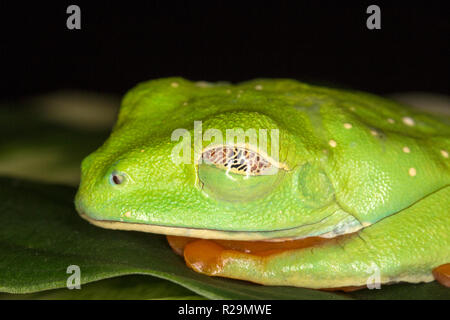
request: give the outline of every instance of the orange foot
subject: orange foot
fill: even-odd
[[[441,284],[446,287],[450,287],[450,263],[448,263],[438,267],[433,270],[433,275],[436,280]]]
[[[208,240],[184,237],[167,236],[168,243],[176,253],[184,257],[186,264],[195,271],[208,275],[213,275],[219,273],[222,267],[222,261],[221,256],[224,251],[230,252],[244,252],[251,255],[256,259],[257,257],[266,256],[288,250],[303,248],[319,245],[326,242],[334,241],[336,240],[316,237],[312,237],[304,239],[279,242],[249,241],[213,240]],[[347,287],[327,288],[319,289],[326,291],[337,291],[350,292],[366,288],[366,286],[351,286]]]

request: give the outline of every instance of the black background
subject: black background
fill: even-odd
[[[226,80],[235,82],[258,77],[284,77],[317,83],[329,84],[381,93],[417,90],[448,94],[450,74],[449,14],[442,1],[405,2],[401,1],[359,1],[353,3],[345,1],[295,1],[291,2],[239,1],[153,1],[139,2],[123,1],[112,3],[106,1],[92,2],[85,1],[25,2],[2,1],[0,5],[1,19],[1,98],[16,98],[69,88],[122,94],[138,82],[154,78],[169,76],[182,76],[192,80]],[[367,30],[366,25],[366,7],[374,3],[381,7],[382,30]],[[81,30],[67,30],[66,25],[66,7],[75,3],[81,7]]]

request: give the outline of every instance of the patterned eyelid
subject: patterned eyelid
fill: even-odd
[[[222,168],[230,172],[243,175],[264,175],[275,174],[278,170],[277,166],[258,153],[244,147],[232,146],[224,146],[212,147],[202,152],[202,162],[208,164],[212,164],[219,168]]]

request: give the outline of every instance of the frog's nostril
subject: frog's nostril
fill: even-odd
[[[122,184],[125,180],[125,175],[122,174],[117,172],[112,172],[110,176],[110,180],[111,184],[116,185],[118,185]]]
[[[112,178],[114,183],[117,184],[121,184],[122,181],[120,177],[116,175],[112,175],[114,176]]]

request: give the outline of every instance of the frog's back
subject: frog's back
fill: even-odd
[[[371,223],[405,208],[450,184],[450,132],[449,119],[444,116],[440,118],[415,110],[407,106],[371,94],[317,87],[291,82],[289,90],[281,91],[281,96],[290,102],[286,111],[292,107],[300,114],[285,117],[283,121],[296,131],[300,141],[311,141],[311,135],[324,156],[316,155],[325,159],[327,171],[335,187],[337,200],[344,209],[365,221]],[[445,213],[437,211],[437,216]]]

